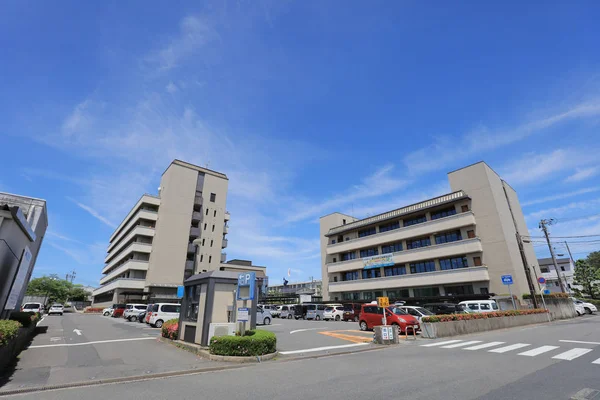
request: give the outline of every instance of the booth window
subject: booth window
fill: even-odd
[[[197,286],[190,286],[186,288],[186,302],[185,319],[188,321],[197,322],[199,309],[200,286],[196,285]]]

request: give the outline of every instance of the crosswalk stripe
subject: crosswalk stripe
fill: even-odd
[[[481,343],[481,341],[480,341],[474,340],[476,341],[470,341],[459,343],[452,344],[444,346],[441,347],[443,348],[456,348],[464,346],[467,346],[472,344]]]
[[[519,355],[533,357],[543,353],[545,353],[556,349],[560,347],[558,346],[551,346],[547,345],[549,346],[543,346],[527,351],[517,354]]]
[[[464,350],[478,350],[496,346],[506,343],[504,342],[488,342],[490,343],[486,343],[470,347],[465,348]]]
[[[517,344],[509,345],[510,346],[501,347],[496,349],[490,350],[487,352],[499,353],[503,353],[521,348],[525,347],[530,346],[530,344],[518,343]]]
[[[593,349],[581,348],[575,348],[570,350],[552,357],[553,359],[566,360],[572,360],[590,352],[594,350]]]
[[[600,364],[600,358],[592,362],[592,364]]]
[[[421,345],[421,347],[429,347],[440,346],[453,343],[462,342],[462,340],[451,340],[447,341],[439,342],[427,344],[425,345]]]

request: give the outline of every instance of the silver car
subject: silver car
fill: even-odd
[[[259,324],[266,325],[270,325],[272,320],[272,316],[270,310],[265,309],[259,306],[258,308],[257,306],[256,319],[256,323]]]

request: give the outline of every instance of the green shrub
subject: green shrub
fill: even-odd
[[[172,319],[167,321],[163,323],[161,330],[161,336],[173,340],[177,340],[178,336],[179,326],[179,321],[176,317],[176,319]]]
[[[0,347],[5,345],[11,340],[18,335],[19,329],[23,326],[20,322],[12,320],[0,320]]]
[[[10,315],[10,320],[19,322],[23,327],[29,327],[32,323],[36,323],[40,318],[40,314],[39,313],[27,312],[12,312]]]
[[[211,354],[227,356],[255,356],[273,353],[276,351],[276,335],[272,332],[261,330],[246,331],[245,336],[226,336],[212,337],[209,346]]]
[[[443,322],[454,321],[471,320],[495,318],[501,317],[522,315],[541,314],[549,312],[544,309],[526,309],[524,310],[514,310],[500,311],[485,313],[470,313],[460,314],[440,315],[436,315],[422,318],[422,322]]]

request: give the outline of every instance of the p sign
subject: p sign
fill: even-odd
[[[513,280],[511,275],[502,275],[501,278],[503,284],[505,285],[509,285],[513,284]]]
[[[236,295],[237,300],[254,300],[254,296],[256,277],[256,272],[245,272],[238,275],[237,297]]]

